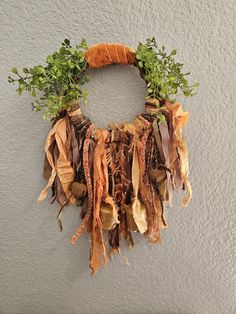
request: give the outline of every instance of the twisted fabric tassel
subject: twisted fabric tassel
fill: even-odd
[[[88,224],[92,214],[92,209],[94,200],[93,199],[93,188],[91,174],[91,170],[89,166],[89,153],[93,156],[94,151],[93,153],[90,149],[91,139],[94,129],[94,125],[90,125],[86,134],[86,138],[84,142],[83,151],[83,163],[86,182],[88,194],[88,201],[87,210],[84,219],[82,223],[76,231],[74,235],[72,237],[70,243],[75,244],[85,227],[88,227]]]
[[[63,119],[58,120],[54,126],[49,133],[45,146],[45,151],[48,162],[52,170],[46,186],[39,195],[38,200],[39,202],[43,201],[46,197],[49,189],[53,185],[56,175],[57,175],[61,183],[63,192],[64,192],[69,204],[75,204],[75,199],[72,193],[71,194],[70,186],[74,179],[74,172],[72,167],[71,162],[68,157],[68,151],[67,144],[68,137],[67,126],[67,122],[66,118],[61,118]],[[54,162],[54,158],[50,149],[51,145],[56,145],[58,150],[58,157]]]
[[[182,106],[177,103],[173,104],[166,102],[165,106],[167,111],[165,111],[168,122],[171,141],[171,149],[170,162],[170,166],[174,174],[174,178],[176,186],[179,187],[178,182],[178,178],[181,183],[181,188],[183,184],[186,189],[187,194],[184,198],[182,203],[182,207],[186,207],[189,202],[192,195],[192,191],[191,186],[188,180],[188,171],[189,173],[188,164],[188,154],[187,147],[184,140],[182,136],[182,129],[186,124],[189,118],[189,112],[183,112]]]
[[[102,264],[108,263],[107,250],[103,234],[108,231],[108,240],[111,248],[110,255],[115,252],[120,252],[120,242],[122,238],[126,238],[130,247],[134,247],[132,232],[137,231],[146,236],[149,242],[155,243],[160,242],[160,230],[168,226],[164,216],[164,205],[172,202],[173,189],[185,187],[187,194],[182,201],[182,206],[187,206],[192,193],[191,186],[188,180],[188,154],[186,144],[182,136],[182,129],[186,124],[189,116],[179,104],[164,103],[162,110],[166,118],[166,122],[160,123],[159,119],[153,113],[154,100],[148,102],[147,112],[137,116],[133,122],[124,124],[113,123],[110,130],[98,129],[88,119],[84,117],[78,105],[74,107],[71,112],[62,114],[54,122],[45,144],[45,156],[44,177],[49,181],[39,196],[39,201],[45,199],[49,188],[53,189],[53,201],[56,199],[60,205],[58,219],[61,226],[60,216],[64,206],[71,204],[83,205],[83,220],[71,239],[72,244],[76,243],[83,230],[87,230],[91,235],[90,267],[94,275]],[[101,63],[108,62],[109,54],[106,60],[102,60],[91,49],[90,56],[98,59],[97,67]],[[123,59],[129,52],[123,47],[118,47],[118,54],[123,53]],[[116,46],[111,46],[109,51],[115,51]],[[108,48],[107,47],[101,46],[97,51]],[[119,54],[120,61],[125,62]],[[80,189],[79,193],[76,188]]]

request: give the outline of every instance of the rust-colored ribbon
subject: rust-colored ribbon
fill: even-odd
[[[102,43],[101,44],[97,44],[90,47],[88,49],[85,54],[85,59],[86,59],[88,63],[90,68],[100,68],[106,65],[111,64],[132,64],[134,63],[135,55],[133,51],[127,46],[122,44],[115,43],[110,44]]]
[[[113,217],[116,223],[119,223],[117,211],[112,197],[108,195],[108,167],[106,155],[105,144],[108,134],[107,130],[100,129],[96,129],[96,134],[95,136],[97,141],[95,146],[94,153],[93,173],[94,189],[94,199],[93,218],[92,241],[92,249],[90,262],[90,266],[95,274],[101,263],[101,254],[104,258],[104,263],[107,263],[107,259],[105,243],[103,237],[102,223],[100,215],[101,206],[102,200],[111,206]]]
[[[140,202],[138,196],[140,177],[140,170],[138,152],[137,144],[138,136],[136,128],[134,123],[128,123],[130,124],[125,124],[123,127],[123,131],[127,132],[128,131],[133,137],[133,149],[132,170],[132,176],[133,196],[132,211],[134,220],[137,226],[139,231],[141,234],[145,232],[148,228],[147,217],[147,210],[144,204]]]
[[[91,154],[90,148],[91,144],[91,140],[92,136],[95,131],[95,127],[92,123],[87,130],[86,136],[83,147],[83,165],[88,193],[88,202],[86,214],[81,224],[72,237],[70,242],[74,244],[76,243],[80,235],[85,228],[88,227],[89,222],[92,215],[93,201],[93,185],[91,176],[90,165],[90,161],[89,154]],[[92,157],[93,155],[93,150],[92,152]]]

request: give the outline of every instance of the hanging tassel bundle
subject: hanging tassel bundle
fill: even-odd
[[[138,115],[132,123],[111,125],[110,129],[98,129],[82,114],[78,105],[74,106],[71,112],[62,114],[53,124],[45,145],[45,177],[49,180],[39,197],[39,202],[45,198],[50,187],[53,191],[53,200],[57,199],[60,205],[58,219],[61,227],[61,214],[64,207],[71,204],[81,205],[82,209],[81,216],[82,222],[71,238],[71,243],[75,244],[84,229],[91,234],[91,243],[90,266],[94,274],[100,265],[108,261],[107,245],[105,239],[105,233],[107,233],[110,252],[119,251],[121,238],[127,239],[129,245],[133,246],[132,232],[138,232],[147,237],[148,241],[153,243],[160,242],[160,230],[168,226],[164,214],[164,208],[167,204],[171,204],[173,189],[185,188],[187,193],[183,201],[183,206],[187,205],[191,196],[191,187],[188,181],[188,165],[186,145],[182,137],[182,130],[188,119],[188,113],[184,112],[179,104],[165,103],[164,112],[167,123],[161,123],[152,115],[150,105],[147,99],[146,113]]]

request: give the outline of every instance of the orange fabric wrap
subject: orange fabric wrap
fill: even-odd
[[[109,64],[132,64],[134,63],[135,55],[133,51],[127,46],[122,44],[108,44],[100,43],[102,44],[97,44],[92,46],[88,48],[87,52],[85,54],[85,58],[89,64],[90,69],[91,68],[99,68]]]

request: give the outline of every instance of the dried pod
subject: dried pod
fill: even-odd
[[[104,203],[102,203],[100,211],[101,218],[102,224],[103,229],[107,230],[111,230],[112,228],[116,223],[116,222],[113,215],[113,208],[110,206]]]
[[[86,196],[87,194],[87,188],[85,184],[84,183],[74,182],[71,185],[71,190],[73,194],[75,197],[80,199],[81,198]]]
[[[130,206],[127,206],[125,210],[126,210],[126,216],[127,220],[128,228],[130,231],[138,231],[138,228],[135,222],[133,215],[133,211],[132,204],[128,205]]]

